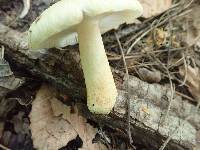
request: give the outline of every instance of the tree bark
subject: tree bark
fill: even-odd
[[[163,120],[167,107],[170,96],[170,90],[167,85],[149,84],[140,80],[131,75],[129,83],[129,95],[131,103],[130,102],[131,112],[130,110],[131,118],[131,131],[134,143],[142,144],[151,149],[159,149],[161,145],[165,142],[166,138],[171,138],[170,142],[167,145],[166,149],[171,150],[176,150],[191,149],[195,146],[196,132],[200,125],[200,114],[187,120],[184,119],[191,114],[190,110],[194,110],[195,106],[184,100],[179,96],[175,94],[169,115],[163,122]],[[34,52],[28,51],[27,42],[24,37],[25,34],[18,32],[0,24],[0,44],[4,46],[7,60],[9,61],[11,65],[30,73],[33,76],[48,82],[57,88],[57,89],[75,99],[86,100],[86,93],[83,75],[80,64],[79,54],[77,45],[69,47],[68,46],[64,52],[56,49],[51,49],[46,52],[42,50],[38,50],[38,52]],[[126,99],[128,93],[124,92],[128,89],[122,90],[122,84],[117,82],[119,95],[117,101],[117,102],[112,112],[108,115],[95,115],[90,113],[84,103],[79,103],[79,109],[82,111],[86,118],[93,120],[114,129],[118,128],[126,132],[127,123],[126,114]],[[108,40],[109,42],[115,36],[111,34],[112,35],[103,37],[105,45],[109,46]],[[123,30],[119,32],[123,34]]]

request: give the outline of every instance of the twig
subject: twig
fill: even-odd
[[[171,88],[169,103],[167,109],[167,111],[163,119],[163,123],[164,123],[169,114],[170,109],[171,107],[172,101],[174,97],[174,92],[175,94],[174,90],[175,92],[175,86],[173,84],[171,76],[169,71],[168,68],[163,65],[165,69],[166,69],[170,84],[170,90]]]
[[[189,7],[194,1],[195,0],[191,0],[184,8],[185,9]]]
[[[152,30],[150,27],[150,29],[143,33],[140,37],[136,39],[134,43],[132,44],[131,45],[128,49],[126,53],[127,54],[129,54],[132,49],[135,45],[136,44],[145,36]]]
[[[194,99],[193,98],[186,95],[180,92],[176,91],[175,92],[176,94],[186,99],[194,102],[196,100]]]
[[[128,131],[129,141],[131,145],[133,142],[133,140],[131,134],[131,130],[130,125],[131,127],[130,122],[131,118],[130,117],[130,104],[129,89],[129,74],[126,62],[125,57],[123,50],[123,49],[120,42],[117,34],[116,33],[115,31],[115,36],[117,40],[120,50],[122,56],[123,62],[125,68],[126,74],[126,86],[127,90],[126,88],[127,92],[127,103],[128,111],[127,109],[128,124]]]
[[[125,59],[129,59],[138,58],[145,56],[145,52],[142,51],[138,53],[137,52],[133,53],[130,55],[125,56]],[[107,52],[106,54],[108,55],[108,60],[121,60],[122,58],[122,56],[120,55],[114,54],[116,55],[111,54]],[[151,50],[147,53],[159,53],[166,52],[169,50],[167,49],[152,50],[150,49]],[[171,52],[176,51],[183,51],[187,48],[185,47],[182,47],[178,48],[171,48],[170,50]],[[173,65],[170,65],[171,68],[174,64],[171,64]]]
[[[169,93],[171,93],[170,96],[169,102],[166,113],[164,117],[163,122],[164,123],[169,114],[173,98],[174,98],[174,92],[175,94],[174,90],[175,92],[175,87],[172,82],[171,76],[169,70],[170,55],[171,53],[170,49],[172,46],[172,22],[171,17],[168,11],[167,15],[169,19],[169,27],[168,31],[170,34],[169,44],[167,50],[168,50],[167,57],[167,67],[163,67],[166,69],[168,76],[169,79],[171,92]]]
[[[169,21],[169,27],[168,32],[170,35],[169,40],[169,44],[167,50],[168,48],[167,59],[167,68],[169,68],[170,58],[171,53],[170,49],[172,46],[172,42],[173,38],[172,35],[173,37],[172,32],[172,25],[173,27],[172,22],[169,12],[168,13],[168,17],[170,18]]]
[[[143,32],[142,33],[135,41],[135,43],[134,41],[128,49],[126,53],[126,55],[128,55],[132,49],[140,40],[154,29],[157,27],[158,27],[159,23],[157,23],[154,27],[154,24],[156,20],[154,20],[148,30],[147,28],[147,31]],[[166,14],[162,15],[158,22],[160,22],[160,21],[163,17],[163,16]]]
[[[167,145],[172,138],[178,131],[180,129],[181,125],[177,127],[172,133],[165,141],[159,149],[160,150],[164,150]]]
[[[181,58],[174,63],[170,64],[171,65],[167,68],[170,69],[175,66],[177,65],[181,65],[182,64],[181,61],[183,60],[184,62],[183,58],[184,59],[183,57]],[[179,64],[180,62],[181,64]]]
[[[187,78],[188,72],[188,68],[187,64],[184,53],[182,53],[184,59],[182,60],[184,60],[184,64],[185,74],[183,82],[178,86],[182,86],[185,85]]]
[[[132,68],[141,67],[146,67],[156,65],[153,63],[142,63],[136,62],[135,61],[136,65],[130,66],[128,66],[128,69]]]
[[[142,26],[147,25],[145,27],[141,28],[138,30],[136,31],[140,31],[128,40],[126,41],[124,45],[126,46],[130,44],[129,43],[135,39],[139,36],[146,31],[145,29],[149,28],[149,24],[153,22],[154,22],[155,18],[159,18],[160,16],[160,19],[163,18],[163,14],[164,14],[169,11],[173,11],[172,10],[177,8],[178,6],[179,8],[180,3],[178,3],[174,5],[170,8],[164,12],[155,16],[153,16],[150,18],[144,21],[141,25]]]
[[[27,15],[30,8],[30,0],[23,0],[23,6],[24,4],[23,9],[19,17],[19,18],[23,18]]]
[[[169,114],[171,108],[172,100],[174,99],[174,95],[175,91],[174,93],[175,89],[175,86],[173,85],[169,71],[167,71],[168,73],[169,80],[170,84],[170,88],[171,92],[170,93],[170,97],[167,109],[165,116],[164,114],[163,122],[161,123],[164,123]]]
[[[133,44],[131,44],[131,45],[128,49],[126,53],[127,54],[129,54],[132,49],[137,43],[139,41],[146,35],[151,31],[156,28],[163,25],[164,24],[170,20],[176,19],[177,17],[177,15],[179,15],[183,13],[184,13],[184,9],[186,12],[186,9],[193,3],[191,2],[190,2],[186,5],[188,6],[183,7],[182,9],[178,10],[180,8],[177,6],[181,5],[179,3],[176,5],[174,6],[176,7],[172,6],[172,8],[167,10],[167,11],[163,13],[156,25],[155,25],[152,29],[152,24],[151,27],[147,26],[146,28],[147,28],[145,32],[143,31],[144,32],[140,32],[142,33],[137,36],[139,36],[138,39],[135,35],[134,38],[130,38],[132,39],[128,41],[130,42],[132,41],[136,38],[137,38]],[[173,12],[173,14],[172,14],[168,17],[167,17],[164,19],[163,19],[166,15],[170,13],[171,12]],[[153,24],[155,22],[151,23]],[[128,45],[127,42],[126,45]]]
[[[196,44],[199,40],[200,39],[200,35],[199,35],[190,43],[189,47],[191,47]]]

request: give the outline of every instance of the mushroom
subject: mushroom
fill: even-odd
[[[55,47],[62,47],[75,44],[77,41],[77,34],[78,36],[79,46],[82,69],[84,74],[85,81],[87,92],[87,105],[90,111],[97,114],[107,114],[111,111],[114,106],[116,99],[117,95],[117,91],[111,71],[109,65],[105,51],[102,39],[101,34],[111,29],[117,28],[120,24],[125,23],[132,23],[135,19],[141,15],[143,10],[141,4],[136,0],[61,0],[53,5],[42,13],[32,24],[29,30],[29,45],[30,49],[48,48]]]

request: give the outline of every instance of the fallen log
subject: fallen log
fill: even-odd
[[[83,113],[86,118],[90,119],[114,129],[118,128],[126,132],[127,123],[126,114],[126,90],[120,90],[123,86],[119,83],[117,83],[119,91],[119,95],[114,110],[108,115],[95,115],[90,113],[84,103],[86,96],[85,86],[82,72],[80,64],[79,54],[77,45],[75,46],[67,47],[65,51],[61,51],[57,49],[51,49],[47,52],[43,50],[38,50],[38,52],[33,52],[29,51],[26,39],[24,34],[0,24],[0,44],[4,46],[6,51],[5,50],[6,57],[12,66],[29,73],[34,77],[41,79],[48,82],[62,92],[66,93],[74,99],[78,99],[79,108]],[[192,112],[189,110],[194,110],[195,106],[184,100],[179,96],[175,94],[169,115],[163,122],[162,120],[168,105],[168,100],[170,96],[170,90],[167,85],[149,84],[140,80],[131,75],[129,83],[129,92],[131,112],[131,132],[134,142],[135,143],[144,145],[150,149],[159,149],[166,140],[167,138],[170,140],[165,149],[173,150],[194,149],[196,142],[196,132],[200,125],[200,115],[196,115],[195,118],[190,116],[190,119],[185,119]],[[105,45],[110,37],[108,36],[103,38]]]

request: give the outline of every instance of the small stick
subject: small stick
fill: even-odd
[[[176,94],[186,99],[194,102],[196,100],[194,99],[193,98],[186,95],[180,92],[176,91],[175,92]]]
[[[129,54],[132,49],[135,45],[136,44],[145,36],[153,29],[151,28],[145,32],[139,37],[137,38],[133,44],[131,44],[131,45],[128,49],[126,53],[127,54]]]
[[[24,4],[23,9],[19,17],[20,18],[22,19],[23,18],[27,15],[30,8],[30,0],[23,0],[23,6]]]
[[[125,69],[126,73],[126,81],[127,95],[127,103],[128,111],[127,109],[128,124],[128,131],[129,141],[132,146],[133,140],[131,135],[130,120],[131,120],[130,117],[130,104],[129,89],[129,83],[128,85],[129,81],[129,74],[126,62],[125,57],[121,43],[119,40],[119,38],[117,34],[116,33],[115,31],[115,36],[117,40],[121,53]]]
[[[139,33],[138,37],[139,36],[138,38],[134,36],[134,37],[130,39],[128,43],[135,39],[136,38],[137,38],[133,44],[131,44],[131,45],[128,49],[126,53],[127,54],[129,54],[134,46],[146,35],[151,31],[156,28],[166,23],[167,21],[176,19],[178,15],[180,15],[184,13],[184,12],[188,10],[186,10],[193,2],[193,0],[191,0],[185,7],[179,10],[175,10],[179,7],[176,6],[179,6],[179,2],[177,5],[173,6],[172,7],[172,8],[166,11],[160,18],[157,24],[154,26],[151,25],[151,27],[148,26],[146,30],[146,32],[144,32],[140,35]],[[162,19],[168,14],[170,13],[168,12],[172,12],[174,13],[165,19]],[[152,25],[154,23],[153,21]],[[126,45],[128,45],[127,42]]]
[[[185,57],[184,53],[182,53],[184,59],[182,60],[184,60],[184,64],[185,74],[183,82],[178,86],[184,86],[186,83],[187,78],[188,74],[188,67]]]
[[[167,71],[168,73],[170,85],[170,89],[171,89],[169,103],[167,109],[167,111],[165,115],[162,123],[164,123],[168,116],[170,111],[172,102],[174,98],[174,92],[175,94],[174,90],[175,92],[175,87],[172,82],[171,77],[169,73],[169,71]]]
[[[169,45],[167,49],[168,50],[167,57],[167,67],[169,70],[170,57],[171,53],[170,49],[172,46],[173,40],[172,42],[173,38],[172,35],[173,37],[172,33],[173,35],[172,30],[172,28],[173,26],[171,18],[169,12],[167,13],[169,14],[167,14],[170,19],[169,20],[169,26],[168,31],[170,34],[169,41]]]
[[[165,141],[159,149],[160,150],[164,150],[167,145],[172,138],[178,131],[180,129],[181,125],[177,127],[173,132]]]

